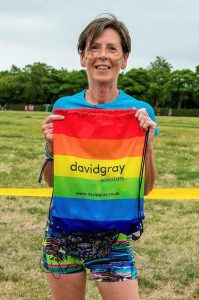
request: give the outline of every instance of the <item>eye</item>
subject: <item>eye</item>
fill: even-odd
[[[99,47],[100,46],[95,45],[91,45],[90,49],[93,53],[94,52],[98,51]]]
[[[114,46],[110,46],[109,49],[110,52],[113,53],[117,51],[117,50]]]

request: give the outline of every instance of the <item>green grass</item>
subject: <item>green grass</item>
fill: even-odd
[[[5,111],[0,111],[0,161],[1,165],[0,176],[0,187],[38,187],[37,179],[43,159],[44,145],[44,141],[41,130],[41,126],[44,119],[47,115],[46,113],[40,113]]]
[[[158,170],[158,177],[156,183],[156,187],[199,187],[199,167],[197,162],[199,161],[199,118],[171,117],[173,118],[165,117],[159,117],[158,122],[160,130],[160,136],[155,139],[155,152],[156,162]]]
[[[199,268],[198,257],[199,241],[198,237],[199,223],[199,201],[164,201],[152,200],[145,203],[146,218],[144,222],[145,232],[139,241],[133,243],[136,256],[136,262],[138,269],[140,294],[143,300],[168,300],[172,299],[186,300],[199,299]],[[0,300],[16,300],[20,299],[29,300],[46,300],[51,299],[49,288],[45,279],[45,275],[40,269],[41,249],[41,243],[50,199],[42,198],[2,196],[0,200]],[[48,115],[43,112],[26,112],[0,111],[0,187],[46,187],[44,181],[40,186],[37,182],[38,176],[43,159],[44,142],[41,130],[42,121]],[[159,117],[158,120],[160,132],[160,136],[156,138],[154,143],[157,166],[159,175],[155,187],[199,187],[199,139],[198,134],[199,118]],[[93,282],[89,275],[87,300],[97,300],[101,299]]]

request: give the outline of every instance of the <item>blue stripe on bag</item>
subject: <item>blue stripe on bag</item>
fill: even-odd
[[[87,220],[73,219],[61,218],[53,217],[53,220],[51,225],[52,233],[59,236],[59,232],[63,234],[68,234],[74,232],[74,228],[75,228],[75,232],[87,232],[89,233],[99,231],[104,231],[104,228],[106,228],[108,232],[109,230],[113,230],[117,231],[119,227],[120,232],[122,232],[127,235],[129,235],[133,232],[136,232],[140,230],[139,221],[140,223],[140,218],[137,218],[132,221],[133,220],[127,220],[121,221],[123,220],[115,221],[91,221]],[[141,218],[144,219],[144,216]],[[59,228],[61,228],[60,232]]]
[[[137,199],[126,199],[100,200],[94,201],[87,199],[72,198],[58,197],[54,197],[53,200],[54,203],[52,213],[54,217],[64,218],[85,220],[104,221],[131,220],[137,217],[138,203]],[[145,215],[144,214],[144,202],[141,198],[140,208],[141,216]]]

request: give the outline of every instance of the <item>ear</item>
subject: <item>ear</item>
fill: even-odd
[[[124,53],[123,57],[122,66],[121,64],[121,69],[125,69],[127,65],[127,61],[128,59],[129,53]]]
[[[86,67],[86,61],[83,51],[80,55],[80,63],[82,67]]]

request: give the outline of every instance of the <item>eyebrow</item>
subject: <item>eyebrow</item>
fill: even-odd
[[[118,43],[109,43],[106,45],[111,46],[116,46],[120,44]],[[101,45],[101,44],[97,42],[94,42],[90,45],[92,46],[93,45],[98,45],[96,46],[100,45]]]

